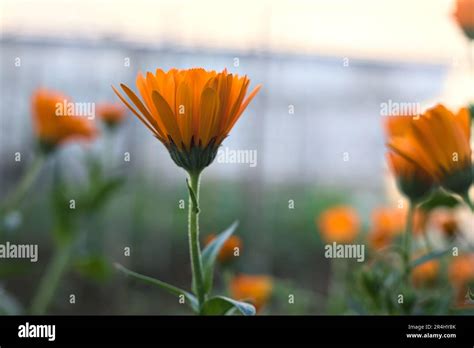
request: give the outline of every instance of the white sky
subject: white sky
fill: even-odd
[[[211,47],[243,50],[265,48],[286,52],[345,56],[381,59],[410,60],[448,63],[466,54],[466,41],[452,18],[453,0],[198,0],[74,0],[0,0],[1,30],[23,34],[90,36],[116,35],[128,39],[140,41],[169,42],[191,47]]]

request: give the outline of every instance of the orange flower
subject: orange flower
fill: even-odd
[[[474,253],[470,253],[472,254],[461,255],[453,258],[450,264],[448,272],[450,280],[453,286],[457,288],[462,287],[466,285],[470,282],[474,281]]]
[[[402,156],[395,152],[391,151],[387,153],[387,161],[392,172],[396,177],[399,190],[411,200],[415,201],[419,200],[428,194],[432,190],[434,178],[418,164],[412,160]],[[389,144],[395,139],[405,139],[411,128],[413,123],[417,121],[416,116],[389,116],[385,122],[385,129]]]
[[[231,295],[234,298],[238,300],[248,301],[253,304],[258,313],[268,301],[271,295],[273,286],[271,277],[262,275],[238,275],[232,279],[229,286]]]
[[[449,266],[448,275],[455,292],[455,305],[460,308],[470,308],[474,306],[472,298],[468,295],[474,294],[474,289],[471,285],[474,281],[474,254],[461,255],[453,258]]]
[[[389,137],[388,144],[389,148],[401,158],[422,169],[425,173],[429,173],[440,184],[445,188],[458,194],[465,195],[472,182],[470,136],[470,115],[467,108],[462,108],[456,115],[441,105],[437,106],[428,110],[416,120],[411,121],[406,133],[401,136]]]
[[[132,106],[114,87],[115,92],[122,101],[168,149],[172,158],[177,165],[189,171],[200,171],[214,161],[219,146],[228,134],[247,106],[261,88],[260,84],[246,97],[250,81],[247,77],[230,74],[225,70],[220,73],[198,69],[179,70],[173,69],[167,72],[157,69],[155,74],[148,72],[145,77],[139,72],[136,82],[142,101],[127,85],[121,84],[122,89],[136,107]]]
[[[328,243],[336,242],[337,243],[350,243],[354,241],[359,231],[360,225],[360,221],[356,211],[352,208],[348,206],[337,206],[324,211],[319,217],[317,221],[322,238]]]
[[[119,124],[123,121],[126,115],[126,110],[121,104],[113,103],[102,103],[97,106],[97,111],[99,116],[105,123],[108,127],[113,128]]]
[[[378,250],[387,247],[393,240],[396,236],[403,232],[405,223],[404,224],[406,214],[405,210],[394,208],[377,208],[372,211],[371,222],[371,228],[368,239],[372,248]]]
[[[474,41],[474,0],[456,0],[456,8],[454,14],[454,16],[459,25],[463,30],[468,38]]]
[[[440,265],[438,260],[430,260],[418,266],[413,269],[411,275],[413,284],[417,287],[428,284],[432,282],[437,278],[439,271]]]
[[[231,260],[235,257],[234,253],[235,253],[236,248],[241,249],[242,247],[242,240],[238,237],[232,234],[225,242],[220,250],[218,255],[218,259],[221,263],[225,263]],[[216,237],[216,235],[212,234],[207,237],[205,243],[207,245],[213,241]]]
[[[68,141],[83,139],[93,139],[97,134],[96,129],[91,121],[84,117],[73,115],[61,115],[57,113],[59,106],[67,105],[69,98],[57,92],[44,89],[37,89],[32,96],[32,113],[35,133],[43,148],[47,150],[53,149],[57,146]]]
[[[371,228],[368,235],[368,241],[372,248],[376,250],[379,250],[384,248],[391,244],[394,238],[403,233],[406,227],[407,210],[405,209],[386,207],[380,207],[382,208],[377,208],[372,211],[371,222]],[[423,233],[425,229],[427,220],[427,215],[422,209],[416,209],[413,218],[413,233],[418,234]]]

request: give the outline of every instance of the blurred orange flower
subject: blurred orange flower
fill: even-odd
[[[369,245],[374,249],[378,250],[387,247],[395,237],[404,231],[405,219],[406,211],[398,208],[388,208],[383,207],[372,210],[371,218],[371,228],[368,237]]]
[[[449,278],[451,282],[454,287],[461,287],[465,285],[474,280],[474,254],[467,254],[453,257],[448,270]]]
[[[229,287],[231,295],[234,299],[248,301],[253,304],[258,313],[268,301],[272,293],[273,285],[271,277],[263,275],[237,275],[231,281]]]
[[[463,108],[455,115],[442,105],[438,105],[428,110],[417,119],[413,119],[407,132],[402,136],[395,136],[388,139],[388,147],[401,158],[413,165],[421,167],[424,172],[428,173],[447,189],[461,195],[466,195],[468,189],[472,182],[470,136],[470,114],[468,108]]]
[[[440,265],[439,260],[430,260],[418,266],[413,269],[411,275],[413,284],[417,287],[428,284],[434,281],[438,277]],[[418,255],[419,257],[423,255]]]
[[[218,259],[221,263],[225,263],[233,259],[234,258],[235,248],[238,248],[240,251],[242,247],[242,241],[238,236],[232,235],[226,240],[226,241],[223,245],[218,255]],[[205,245],[207,245],[213,241],[216,237],[216,235],[212,234],[207,236],[205,243]]]
[[[375,250],[379,250],[384,248],[391,244],[394,238],[404,232],[405,228],[407,211],[406,209],[387,207],[381,207],[373,210],[371,217],[371,225],[368,236],[369,245]],[[413,234],[419,234],[423,233],[426,227],[427,219],[427,215],[422,209],[416,209],[413,218]]]
[[[401,192],[413,201],[416,201],[427,195],[432,188],[434,183],[434,179],[432,175],[424,169],[416,162],[401,155],[395,151],[389,151],[387,154],[387,161],[392,172],[397,179],[398,186]],[[385,128],[388,146],[396,139],[402,139],[406,141],[413,123],[417,121],[416,116],[404,116],[398,115],[385,118]]]
[[[474,294],[474,288],[469,285],[474,283],[474,253],[453,257],[448,270],[448,275],[455,292],[456,297],[455,300],[455,305],[462,308],[474,306],[472,299],[468,302],[467,294]]]
[[[354,241],[360,229],[360,222],[358,214],[352,207],[346,206],[335,206],[321,213],[317,221],[320,233],[324,241],[328,243],[336,242],[337,243],[350,243]]]
[[[112,128],[116,126],[122,122],[125,118],[126,114],[126,110],[121,104],[113,103],[102,103],[97,106],[97,113],[101,120],[103,120],[106,125]]]
[[[32,114],[35,133],[43,148],[48,149],[52,149],[65,142],[80,139],[91,140],[97,135],[97,131],[92,121],[88,120],[87,118],[74,115],[57,115],[58,105],[63,105],[68,102],[69,98],[57,92],[45,89],[37,89],[32,96]]]
[[[142,100],[126,85],[121,84],[122,89],[136,107],[132,106],[113,86],[114,91],[122,101],[168,149],[172,158],[177,165],[189,171],[200,171],[214,160],[219,146],[228,134],[247,106],[261,88],[260,84],[246,97],[250,81],[246,76],[233,75],[224,70],[219,73],[202,69],[192,69],[182,70],[172,69],[167,72],[157,68],[155,75],[148,71],[145,78],[140,72],[135,80]]]
[[[474,40],[474,0],[456,0],[456,6],[454,14],[455,19],[466,35],[466,36],[472,40]]]

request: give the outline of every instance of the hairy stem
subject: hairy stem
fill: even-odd
[[[190,196],[189,201],[188,230],[188,234],[193,280],[196,294],[199,304],[200,309],[205,300],[205,295],[203,273],[202,266],[201,253],[199,241],[199,196],[200,172],[190,172],[188,186]]]

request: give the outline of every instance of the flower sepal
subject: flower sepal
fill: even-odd
[[[170,142],[166,145],[171,157],[175,164],[189,172],[200,172],[214,161],[218,151],[218,146],[216,146],[216,138],[213,138],[205,148],[200,145],[202,144],[196,145],[193,137],[191,141],[190,149],[180,148],[170,139]]]

